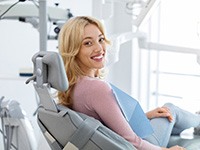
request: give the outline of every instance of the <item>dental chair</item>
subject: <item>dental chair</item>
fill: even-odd
[[[86,150],[135,150],[132,144],[128,142],[123,138],[112,131],[106,127],[97,120],[81,113],[76,112],[64,106],[55,104],[55,100],[52,96],[51,88],[55,89],[59,91],[66,91],[68,87],[68,82],[63,64],[62,59],[58,53],[54,52],[44,51],[40,51],[33,56],[32,60],[34,64],[34,73],[33,77],[28,80],[27,83],[32,80],[34,80],[33,84],[36,91],[39,97],[40,101],[40,105],[38,109],[38,123],[48,143],[52,150],[79,150],[77,149]]]
[[[1,120],[0,125],[1,123],[1,127],[0,131],[2,134],[3,140],[2,138],[3,143],[3,147],[0,146],[0,149],[9,150],[37,150],[37,143],[32,125],[29,120],[24,113],[24,111],[20,106],[19,102],[18,102],[14,100],[5,100],[3,96],[0,100],[0,114]]]
[[[34,73],[33,77],[28,80],[27,83],[32,80],[35,89],[38,94],[40,101],[40,105],[38,111],[38,123],[48,143],[52,150],[92,150],[136,150],[136,148],[131,144],[123,138],[111,130],[106,127],[97,120],[84,114],[76,112],[64,106],[56,104],[56,99],[53,98],[51,88],[60,91],[66,91],[68,87],[68,82],[63,64],[62,59],[59,54],[55,52],[45,51],[40,51],[34,55],[32,59],[34,66]],[[187,150],[200,150],[200,138],[196,137],[190,140],[183,139],[179,136],[172,136],[169,146],[177,145],[183,146],[187,148]]]

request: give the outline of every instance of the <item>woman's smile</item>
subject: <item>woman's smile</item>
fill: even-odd
[[[91,59],[93,59],[95,61],[99,62],[103,61],[104,55],[105,54],[97,54],[99,55],[92,56]]]

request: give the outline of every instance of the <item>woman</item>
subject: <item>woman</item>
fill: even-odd
[[[59,35],[59,50],[63,58],[69,82],[69,89],[65,92],[59,92],[58,94],[59,102],[64,105],[71,108],[76,111],[84,113],[97,119],[130,142],[139,150],[183,150],[184,148],[177,146],[169,148],[165,148],[167,145],[171,134],[178,134],[186,128],[193,127],[200,125],[200,117],[185,111],[171,104],[167,104],[161,108],[157,108],[151,111],[146,113],[147,118],[149,119],[154,130],[153,134],[144,139],[136,135],[124,117],[117,103],[110,85],[102,79],[104,73],[103,71],[106,60],[105,61],[106,52],[106,45],[110,43],[106,36],[101,22],[94,18],[84,16],[80,16],[71,19],[63,26]]]

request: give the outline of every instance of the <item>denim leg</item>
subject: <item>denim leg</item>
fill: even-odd
[[[144,139],[155,145],[165,147],[167,146],[171,135],[171,133],[173,129],[175,123],[174,119],[172,122],[169,122],[167,118],[153,118],[155,119],[151,119],[150,122],[154,131],[155,132],[151,135],[145,138]]]
[[[160,146],[166,147],[169,141],[171,134],[179,134],[184,130],[191,127],[195,127],[199,125],[200,125],[200,116],[198,116],[182,109],[170,103],[168,103],[164,105],[164,106],[169,108],[171,113],[173,117],[173,121],[171,122],[169,122],[167,118],[155,118],[150,120],[150,122],[153,128],[154,132],[152,135],[146,138],[143,138],[153,144]]]
[[[172,104],[168,103],[164,105],[170,109],[170,111],[174,111],[176,115],[176,119],[173,130],[172,129],[172,133],[173,135],[177,135],[179,134],[184,130],[192,127],[196,127],[200,125],[200,115],[194,114],[184,110]]]

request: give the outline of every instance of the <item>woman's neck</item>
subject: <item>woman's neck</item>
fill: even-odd
[[[98,76],[98,70],[90,70],[89,72],[84,75],[90,77],[94,78]]]

